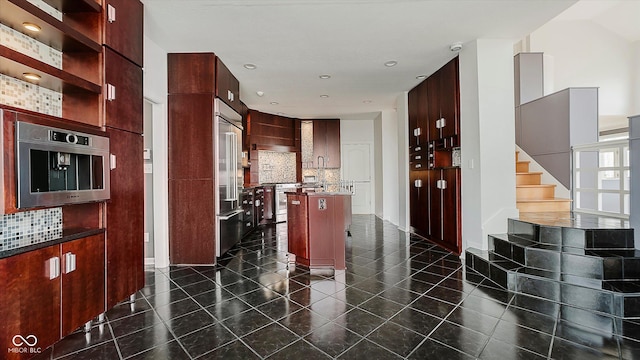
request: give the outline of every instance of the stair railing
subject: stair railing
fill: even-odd
[[[578,212],[617,217],[628,219],[630,212],[630,177],[629,154],[629,140],[606,141],[590,144],[572,146],[572,186],[573,210]]]

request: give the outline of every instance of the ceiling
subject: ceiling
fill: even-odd
[[[553,20],[590,20],[600,25],[604,28],[614,33],[630,42],[640,41],[640,1],[636,0],[584,0],[577,3],[558,16]]]
[[[169,52],[215,52],[239,80],[241,85],[241,99],[252,109],[299,118],[341,117],[392,109],[399,93],[410,89],[420,82],[416,76],[431,74],[456,54],[448,49],[455,42],[466,43],[478,38],[520,39],[569,7],[575,0],[535,1],[531,0],[240,0],[145,0],[145,35]],[[258,69],[248,70],[242,66],[247,63],[255,64]],[[397,66],[387,67],[384,63],[397,60]],[[331,79],[319,79],[322,74],[331,74]],[[262,97],[256,95],[257,90],[265,93]]]

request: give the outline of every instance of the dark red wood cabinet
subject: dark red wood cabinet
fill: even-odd
[[[341,164],[340,151],[340,119],[322,119],[320,120],[313,120],[313,168],[340,168]]]
[[[62,337],[66,336],[87,322],[87,319],[92,319],[105,311],[105,242],[104,233],[61,244],[62,290]],[[74,269],[66,273],[67,266]],[[73,256],[73,264],[68,264]]]
[[[142,135],[121,130],[108,128],[108,133],[110,137],[110,151],[115,157],[115,164],[111,164],[111,199],[106,205],[107,238],[106,242],[107,274],[106,299],[107,309],[112,307],[144,286],[144,237],[143,233],[144,205],[144,180],[142,152],[143,148],[143,142]]]
[[[0,276],[3,280],[3,288],[0,294],[0,344],[7,359],[25,359],[24,355],[16,353],[9,353],[8,349],[16,347],[12,342],[12,338],[16,335],[28,336],[33,334],[38,340],[37,346],[44,349],[60,339],[60,327],[61,285],[59,276],[49,275],[49,269],[51,262],[60,260],[60,246],[52,246],[39,250],[30,252],[0,260]]]
[[[460,169],[451,165],[451,148],[459,145],[459,93],[458,58],[456,57],[411,90],[408,97],[410,190],[409,196],[410,210],[410,223],[412,231],[458,254],[461,250]]]
[[[240,89],[239,82],[222,61],[218,58],[216,58],[216,88],[215,95],[239,113],[242,113],[242,105],[240,99]]]
[[[104,44],[108,46],[140,67],[144,66],[143,65],[143,4],[138,0],[105,0],[103,4]]]
[[[104,48],[104,59],[105,125],[110,127],[137,133],[143,133],[143,72],[141,68],[108,48]]]
[[[75,330],[91,319],[105,311],[104,292],[104,234],[99,234],[47,247],[0,260],[0,277],[5,278],[4,288],[0,295],[0,344],[7,349],[15,347],[12,340],[15,335],[34,335],[37,339],[37,343],[33,348],[44,349]],[[25,359],[24,354],[15,354],[9,351],[6,355],[8,359]]]

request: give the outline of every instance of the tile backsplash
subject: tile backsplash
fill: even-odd
[[[41,87],[35,85],[18,79],[13,78],[0,73],[0,104],[7,105],[44,114],[62,117],[62,94],[58,92]]]
[[[19,248],[56,239],[62,237],[62,208],[51,208],[39,210],[22,212],[0,216],[0,252]]]
[[[60,21],[63,21],[63,13],[48,4],[42,0],[26,0],[30,3],[39,8],[48,14]]]
[[[259,151],[259,183],[296,183],[296,153],[287,152]]]
[[[313,123],[310,121],[302,121],[301,126],[301,147],[302,162],[303,168],[309,168],[313,161]]]
[[[11,28],[3,24],[0,24],[0,44],[23,54],[60,69],[62,69],[62,52],[46,45],[33,38]]]

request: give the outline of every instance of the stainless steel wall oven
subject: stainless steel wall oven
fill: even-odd
[[[30,208],[107,200],[110,196],[109,169],[109,139],[105,137],[23,122],[16,122],[16,164],[18,195],[17,200],[17,208]]]

